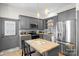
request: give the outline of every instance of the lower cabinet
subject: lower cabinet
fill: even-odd
[[[55,48],[49,51],[48,50],[47,56],[59,56],[59,50],[60,52],[59,46]]]
[[[45,34],[44,33],[43,38],[49,41],[51,41],[51,34]]]

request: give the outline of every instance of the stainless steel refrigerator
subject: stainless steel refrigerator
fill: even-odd
[[[56,43],[57,41],[60,45],[60,51],[63,51],[65,55],[76,55],[76,20],[67,20],[65,21],[59,21],[56,26]],[[68,49],[67,45],[69,44],[73,44],[74,46],[74,48],[72,49],[66,50],[67,47]],[[69,48],[70,48],[70,47],[69,46]],[[70,50],[70,51],[69,52],[69,50]],[[68,54],[69,53],[71,54]]]

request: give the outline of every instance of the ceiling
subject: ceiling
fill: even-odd
[[[47,12],[51,13],[56,14],[61,12],[72,8],[75,7],[75,3],[3,3],[6,5],[11,6],[17,8],[23,9],[34,14],[37,14],[37,11],[40,15],[40,18],[44,18],[47,17],[45,13],[45,10],[48,9],[49,11]],[[53,16],[53,15],[52,14],[52,16]],[[36,17],[37,17],[37,16],[36,15]]]

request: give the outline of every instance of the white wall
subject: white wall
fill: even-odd
[[[35,17],[35,15],[30,12],[28,12],[25,10],[15,8],[10,6],[4,5],[0,5],[0,17],[4,17],[8,18],[19,19],[19,15],[22,15]]]

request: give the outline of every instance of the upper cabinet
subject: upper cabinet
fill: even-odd
[[[29,18],[24,16],[20,16],[20,29],[25,29],[23,30],[28,29],[30,28],[30,20],[29,22],[30,19]]]
[[[44,28],[43,21],[44,20],[38,20],[38,29],[41,30]]]
[[[47,30],[47,20],[44,19],[43,22],[44,26],[43,24],[45,30],[46,28]]]
[[[25,16],[20,16],[20,28],[21,30],[34,29],[42,30],[43,28],[43,20],[38,19],[36,18]],[[32,28],[31,24],[32,26],[32,24],[38,26],[36,28]]]
[[[60,13],[58,15],[58,20],[61,21],[72,20],[76,19],[76,9],[74,8]]]

